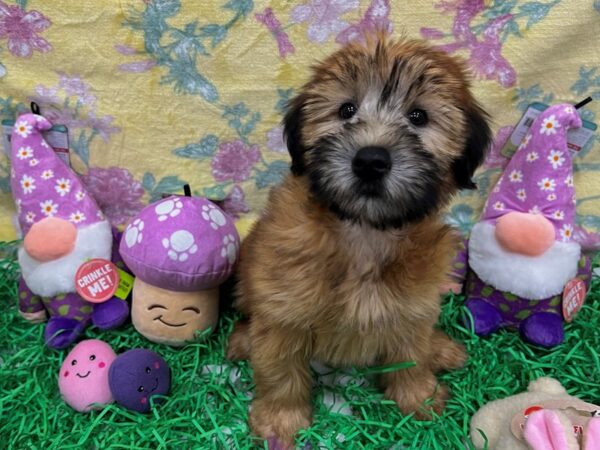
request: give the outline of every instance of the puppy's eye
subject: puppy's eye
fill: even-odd
[[[339,115],[343,120],[347,120],[351,118],[355,115],[357,111],[357,106],[352,103],[345,103],[340,107],[339,111]]]
[[[416,126],[420,127],[426,125],[428,121],[428,117],[426,112],[424,110],[420,109],[414,109],[409,113],[408,117],[411,123]]]

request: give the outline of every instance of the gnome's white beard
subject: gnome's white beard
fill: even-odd
[[[101,221],[85,227],[78,228],[75,246],[71,253],[60,258],[46,262],[41,262],[31,257],[24,248],[20,248],[18,257],[23,277],[28,287],[34,294],[46,297],[75,292],[75,274],[78,269],[86,260],[96,258],[111,259],[112,243],[112,236],[111,227],[108,221]]]
[[[533,257],[507,251],[498,242],[495,235],[495,225],[485,222],[479,222],[474,226],[469,239],[469,265],[484,282],[493,286],[498,290],[510,292],[525,299],[538,300],[544,299],[561,293],[566,283],[576,276],[581,251],[579,244],[573,242],[567,243],[555,241],[553,245],[541,255]]]

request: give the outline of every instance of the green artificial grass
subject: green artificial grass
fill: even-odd
[[[149,348],[161,354],[172,368],[172,391],[166,400],[146,415],[131,412],[113,404],[100,411],[83,414],[75,412],[61,400],[57,386],[57,372],[67,351],[52,351],[43,345],[43,325],[29,325],[17,313],[16,290],[18,267],[14,261],[14,245],[0,243],[0,411],[0,448],[19,449],[221,449],[266,448],[266,444],[251,437],[247,423],[247,413],[253,390],[251,370],[246,362],[231,364],[224,359],[224,349],[236,315],[229,310],[223,314],[217,331],[207,340],[176,349],[151,343],[137,334],[131,325],[107,333],[88,328],[85,338],[99,338],[111,344],[117,353],[136,347]],[[501,332],[488,339],[480,339],[459,324],[459,317],[463,313],[462,298],[450,295],[444,301],[441,327],[467,347],[471,359],[463,369],[441,375],[440,379],[450,387],[453,395],[444,413],[430,421],[419,422],[401,414],[392,402],[384,398],[374,385],[374,372],[392,370],[408,366],[330,371],[316,365],[319,374],[314,391],[314,425],[300,432],[298,443],[301,448],[310,443],[313,449],[454,449],[473,448],[468,437],[470,416],[484,403],[524,391],[529,381],[543,375],[553,376],[562,382],[570,393],[590,402],[600,401],[600,364],[597,351],[600,347],[600,283],[595,279],[587,302],[574,323],[567,326],[566,343],[554,350],[543,350],[522,343],[516,333]]]

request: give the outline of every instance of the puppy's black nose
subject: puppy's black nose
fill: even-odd
[[[354,173],[363,181],[374,181],[383,177],[390,171],[392,163],[389,151],[382,147],[371,146],[362,148],[356,154],[352,162],[352,168]]]

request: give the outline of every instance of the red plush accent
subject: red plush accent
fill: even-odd
[[[511,212],[497,219],[495,234],[498,243],[508,251],[529,256],[539,256],[552,246],[555,240],[555,231],[551,222],[542,215],[517,212]]]
[[[24,249],[29,255],[39,261],[44,262],[55,260],[70,253],[73,249],[75,245],[77,234],[77,230],[74,224],[62,219],[51,217],[47,217],[32,225],[24,239]]]

